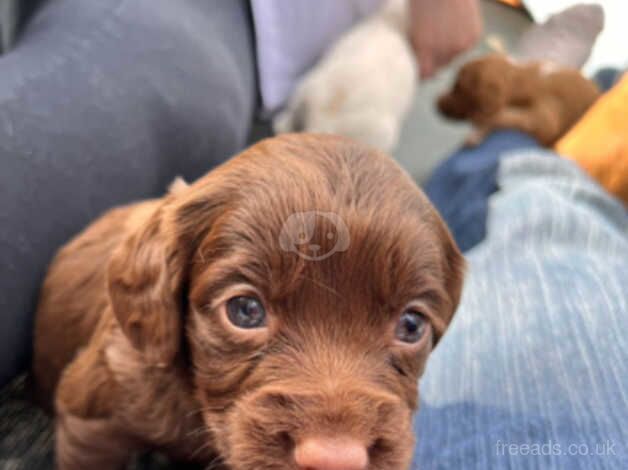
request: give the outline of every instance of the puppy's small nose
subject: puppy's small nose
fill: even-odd
[[[346,438],[308,438],[295,447],[294,456],[296,462],[300,470],[366,470],[368,466],[368,454],[365,446],[354,440]]]

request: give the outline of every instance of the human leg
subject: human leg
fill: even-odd
[[[256,102],[253,44],[246,1],[206,2],[195,0],[134,0],[83,1],[58,0],[47,2],[29,24],[16,47],[0,59],[0,277],[0,384],[4,383],[27,364],[36,294],[46,266],[55,250],[99,213],[114,205],[161,194],[176,174],[192,180],[244,147]]]
[[[447,334],[430,359],[421,389],[423,408],[417,420],[418,445],[416,455],[417,469],[558,468],[570,469],[625,468],[628,463],[627,399],[628,395],[628,290],[628,219],[625,208],[588,177],[573,163],[541,150],[524,150],[502,160],[497,183],[498,191],[491,197],[486,239],[468,253],[469,274],[460,309]]]

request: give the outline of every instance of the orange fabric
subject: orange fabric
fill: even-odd
[[[576,125],[557,143],[555,148],[559,154],[574,160],[596,180],[610,192],[628,204],[628,74],[625,74],[621,81],[606,94],[600,98]]]
[[[505,3],[514,7],[520,7],[522,4],[521,0],[498,0],[499,2],[504,3]]]

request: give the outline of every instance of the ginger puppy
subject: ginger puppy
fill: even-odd
[[[343,138],[318,135],[289,135],[261,142],[187,187],[180,184],[166,197],[111,210],[62,248],[52,264],[44,285],[36,319],[34,373],[41,398],[53,402],[56,416],[56,457],[59,470],[122,469],[134,452],[157,448],[176,460],[202,463],[237,470],[396,470],[409,468],[413,449],[412,416],[418,404],[417,383],[429,355],[450,322],[459,301],[464,261],[442,220],[412,180],[389,157]]]
[[[468,145],[478,145],[492,130],[509,128],[517,129],[532,135],[544,146],[550,147],[568,130],[573,126],[600,95],[598,88],[592,81],[584,77],[579,70],[558,67],[550,63],[531,62],[518,64],[503,54],[490,54],[468,62],[460,69],[451,90],[441,96],[438,101],[438,108],[443,115],[451,119],[471,121],[474,131],[467,140]]]

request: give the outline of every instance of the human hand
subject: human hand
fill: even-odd
[[[410,0],[410,35],[420,68],[422,78],[428,78],[432,76],[442,67],[446,65],[457,55],[471,48],[479,39],[482,32],[482,19],[478,0]]]

